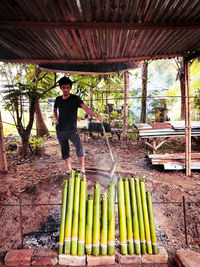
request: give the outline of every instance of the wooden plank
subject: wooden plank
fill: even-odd
[[[180,133],[176,132],[175,133],[171,132],[172,133],[162,133],[156,134],[158,133],[152,134],[148,133],[150,134],[140,135],[138,136],[142,138],[142,139],[147,138],[145,139],[152,138],[158,138],[169,137],[178,136],[176,137],[181,136],[179,137],[184,136],[185,136],[185,133],[181,132]],[[200,136],[200,132],[191,132],[191,136]]]
[[[180,163],[185,163],[185,159],[153,159],[151,161],[153,166],[154,165],[162,165],[162,164],[175,162]],[[200,159],[193,159],[192,162],[199,162],[200,165]]]
[[[170,162],[172,163],[168,163],[164,164],[164,169],[167,170],[181,170],[185,169],[185,163],[176,163]],[[199,170],[200,168],[200,164],[198,161],[197,163],[195,162],[193,163],[192,161],[191,168],[192,169],[194,169]]]
[[[151,159],[185,159],[185,153],[175,153],[173,154],[151,154],[147,156]],[[191,155],[192,159],[200,159],[200,153],[192,153]]]
[[[181,121],[169,121],[169,122],[172,126],[174,129],[179,129],[184,130],[185,128],[185,121],[183,120]],[[200,128],[200,122],[198,121],[191,121],[191,127],[194,128]]]

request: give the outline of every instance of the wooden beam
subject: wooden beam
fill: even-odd
[[[6,173],[8,172],[7,163],[5,148],[4,140],[3,129],[2,121],[1,116],[1,111],[0,114],[0,172]]]
[[[109,30],[181,30],[200,29],[200,22],[180,23],[130,23],[108,22],[65,22],[31,21],[2,21],[1,19],[0,24],[0,28],[13,29],[21,28],[26,29],[24,28],[33,29],[50,29],[81,30],[92,29]]]
[[[198,57],[200,57],[200,51],[196,52],[192,54],[188,55],[190,56],[185,57],[185,60],[188,61],[189,61]]]
[[[164,54],[162,55],[151,55],[123,58],[116,58],[88,59],[38,59],[24,58],[23,60],[22,58],[16,59],[8,59],[0,58],[0,61],[8,63],[18,63],[37,64],[45,64],[68,63],[74,64],[85,63],[104,63],[123,62],[138,61],[154,59],[161,59],[168,58],[181,57],[186,55],[184,54]]]

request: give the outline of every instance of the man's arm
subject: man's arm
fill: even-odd
[[[81,106],[81,108],[83,108],[87,114],[92,115],[90,116],[94,117],[99,120],[101,121],[104,119],[102,117],[97,115],[92,109],[88,107],[83,103],[79,106]]]
[[[57,108],[54,108],[53,111],[54,118],[57,125],[59,123],[58,118]]]

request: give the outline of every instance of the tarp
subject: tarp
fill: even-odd
[[[62,63],[46,64],[39,64],[40,68],[46,70],[56,72],[78,73],[85,74],[109,74],[119,72],[119,71],[131,69],[138,68],[140,62],[135,62],[130,61],[132,62],[124,62],[104,63],[97,63],[71,64],[65,63],[67,64]]]

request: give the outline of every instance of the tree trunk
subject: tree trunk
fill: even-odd
[[[50,135],[47,127],[43,118],[42,113],[40,107],[39,100],[36,105],[36,109],[35,113],[36,117],[36,124],[37,136],[39,137],[43,137],[45,135],[49,136]]]
[[[19,134],[22,140],[21,155],[24,158],[28,155],[30,151],[29,144],[29,138],[30,134],[33,124],[35,111],[38,100],[39,99],[35,98],[31,100],[29,106],[29,121],[27,127],[23,126],[22,121],[22,117],[19,116],[19,113],[17,113],[17,121],[16,126]]]
[[[147,88],[148,72],[148,63],[146,60],[143,64],[142,75],[142,93],[141,110],[141,121],[142,123],[146,123],[146,106],[147,92]]]
[[[20,147],[20,149],[19,154],[23,157],[21,158],[26,158],[29,153],[30,153],[29,140],[29,135],[31,135],[27,132],[25,130],[22,136],[21,135],[22,141],[22,147]]]

